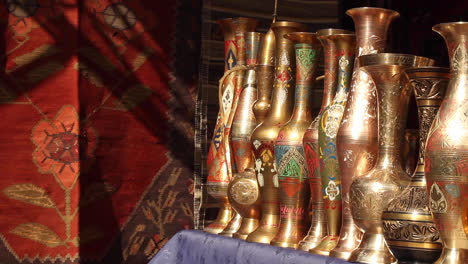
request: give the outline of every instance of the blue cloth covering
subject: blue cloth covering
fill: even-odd
[[[241,240],[210,234],[200,231],[190,230],[186,230],[178,233],[169,241],[148,264],[245,264],[342,264],[349,264],[346,261],[334,258],[311,254],[301,251],[256,243],[251,243]]]

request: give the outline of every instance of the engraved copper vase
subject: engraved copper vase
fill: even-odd
[[[318,138],[318,126],[320,118],[325,108],[331,104],[336,91],[336,86],[338,66],[338,60],[336,60],[336,50],[334,45],[328,45],[323,48],[324,58],[324,67],[325,71],[324,88],[322,102],[320,110],[317,116],[306,131],[303,138],[303,145],[307,164],[311,198],[310,202],[311,214],[311,224],[307,236],[298,244],[298,249],[308,251],[317,246],[323,237],[327,235],[326,218],[324,208],[319,163]],[[353,32],[340,29],[324,29],[317,31],[317,35],[348,34]]]
[[[299,32],[284,35],[284,37],[295,43],[296,67],[295,101],[293,114],[290,120],[282,126],[278,134],[274,150],[279,188],[280,216],[280,226],[276,235],[270,243],[275,246],[296,248],[300,240],[306,235],[308,224],[308,212],[310,196],[310,190],[307,169],[302,142],[304,133],[312,121],[311,108],[311,91],[315,78],[317,66],[321,48],[320,43],[315,33]]]
[[[416,167],[418,163],[419,139],[419,129],[406,129],[404,134],[402,148],[401,163],[403,168],[407,174],[412,175],[415,171]]]
[[[224,81],[220,99],[220,112],[218,118],[218,122],[208,156],[208,166],[207,191],[211,196],[220,201],[220,210],[215,221],[205,228],[204,231],[217,234],[223,231],[233,216],[233,212],[228,200],[227,193],[227,189],[229,182],[232,177],[232,156],[229,137],[234,116],[242,87],[243,71],[238,71],[229,75]],[[226,69],[231,69],[236,66],[245,64],[245,46],[244,33],[254,31],[258,22],[257,20],[249,18],[233,18],[219,21],[225,35],[225,61]]]
[[[293,77],[293,73],[295,69],[295,60],[293,43],[289,40],[283,37],[285,34],[305,30],[305,25],[293,22],[282,21],[273,23],[271,27],[275,34],[276,48],[275,77],[272,95],[272,103],[271,108],[262,124],[257,127],[252,134],[251,139],[254,151],[255,161],[255,168],[260,189],[262,205],[262,217],[258,228],[247,237],[247,241],[265,243],[269,244],[276,234],[279,226],[279,220],[278,179],[276,173],[276,165],[274,159],[274,146],[280,127],[290,120],[293,108],[294,88],[295,82]]]
[[[247,211],[242,206],[250,206],[250,202],[246,202],[240,195],[245,194],[250,197],[246,190],[238,189],[244,186],[247,188],[258,190],[258,187],[252,188],[250,178],[251,172],[247,175],[241,175],[248,168],[253,168],[253,154],[250,140],[250,136],[257,123],[252,108],[254,103],[257,99],[256,76],[255,68],[245,70],[244,83],[243,88],[240,96],[239,101],[233,121],[231,135],[231,144],[235,165],[235,173],[228,188],[228,196],[231,203],[234,201],[244,200],[241,204],[232,205],[235,211],[243,218],[238,221],[237,217],[233,218],[220,235],[231,236],[242,228],[241,233],[245,235],[246,232],[250,233],[255,226],[256,221],[258,225],[258,219],[252,218],[250,214],[241,214]],[[244,34],[246,45],[245,45],[247,65],[253,67],[257,62],[257,56],[262,34],[254,32],[249,32]],[[259,212],[252,214],[258,218]],[[237,199],[233,200],[232,193]],[[256,202],[249,199],[252,203]]]
[[[439,232],[434,223],[429,208],[429,198],[426,189],[426,181],[424,171],[424,148],[420,148],[417,169],[412,176],[410,185],[404,190],[402,194],[392,201],[384,212],[382,218],[384,235],[387,243],[394,256],[398,259],[398,263],[432,263],[438,259],[441,253],[442,245],[440,239]],[[427,138],[427,134],[444,96],[447,85],[450,77],[448,68],[432,67],[422,67],[420,68],[411,68],[406,70],[406,74],[410,80],[410,86],[414,91],[418,107],[418,112],[420,127],[420,145],[424,146]]]
[[[325,47],[330,45],[334,47],[334,55],[338,65],[338,70],[330,75],[336,74],[337,82],[336,94],[332,102],[324,111],[319,121],[319,168],[320,172],[323,198],[325,211],[327,219],[327,227],[328,233],[315,248],[311,249],[310,252],[323,255],[329,255],[330,251],[335,247],[338,241],[341,224],[341,204],[340,175],[336,146],[336,137],[343,114],[347,99],[354,61],[355,43],[355,34],[333,34],[331,35],[321,35],[319,39]]]
[[[450,59],[450,68],[451,78],[448,85],[446,95],[434,120],[427,139],[425,157],[425,171],[430,208],[444,245],[441,256],[435,263],[468,263],[468,240],[463,229],[463,219],[466,217],[464,207],[468,198],[468,22],[458,22],[440,24],[433,27],[433,30],[443,36],[447,45]]]
[[[407,108],[410,96],[410,89],[404,70],[409,67],[433,65],[434,61],[427,58],[404,54],[381,53],[379,54],[365,55],[358,58],[361,66],[372,78],[376,86],[378,102],[378,129],[379,133],[378,142],[378,157],[375,167],[367,173],[353,180],[350,190],[350,207],[354,222],[365,233],[360,244],[351,254],[349,261],[367,263],[391,263],[395,261],[384,240],[381,219],[384,208],[406,188],[410,181],[410,177],[403,169],[400,162],[401,148],[404,131],[404,125],[406,124]]]
[[[353,222],[349,206],[349,190],[352,180],[357,176],[362,175],[372,169],[376,162],[377,150],[377,103],[375,87],[368,74],[360,69],[359,62],[356,58],[348,99],[342,121],[337,136],[337,142],[338,158],[341,176],[342,214],[342,224],[339,241],[336,247],[330,252],[330,256],[347,260],[352,252],[359,244],[362,237],[362,233]],[[379,8],[362,7],[351,9],[346,12],[354,20],[356,39],[356,57],[369,54],[379,53],[385,51],[388,30],[390,23],[399,16],[398,12],[391,10]]]

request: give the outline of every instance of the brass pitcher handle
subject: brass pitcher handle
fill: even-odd
[[[316,79],[314,80],[318,81],[322,80],[326,77],[323,75],[316,77]]]

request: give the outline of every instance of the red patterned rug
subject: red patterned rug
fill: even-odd
[[[8,264],[25,263],[146,263],[175,232],[191,227],[193,215],[193,112],[195,97],[195,80],[198,62],[198,1],[150,0],[13,0],[0,2],[0,58],[0,111],[2,119],[0,123],[0,170],[2,174],[0,181],[0,262]]]

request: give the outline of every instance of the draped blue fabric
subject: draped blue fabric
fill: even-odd
[[[185,230],[176,234],[159,252],[148,264],[248,264],[349,264],[346,261],[334,258],[311,254],[301,251],[286,248],[282,248],[263,244],[251,243],[241,240],[206,233],[201,231],[189,230]]]

